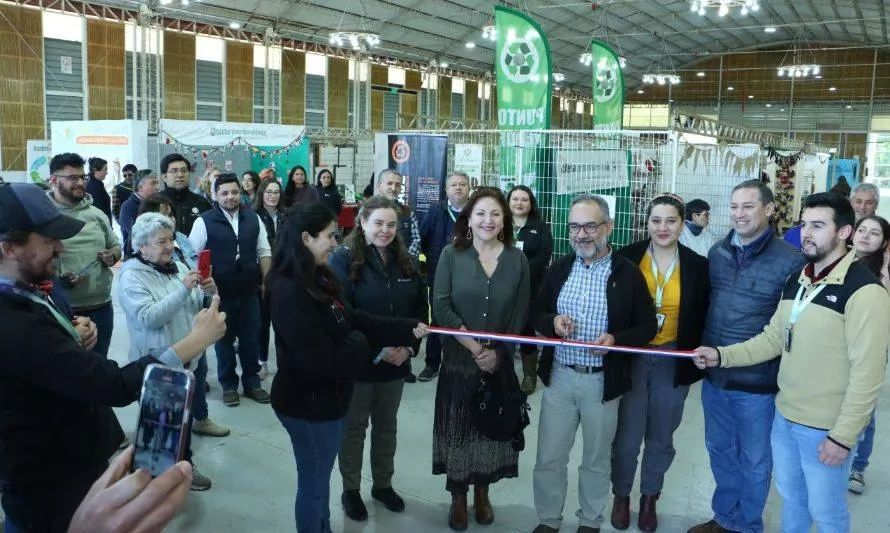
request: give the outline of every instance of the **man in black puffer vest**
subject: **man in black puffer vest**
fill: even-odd
[[[217,204],[210,210],[203,213],[194,223],[189,238],[196,252],[206,249],[211,251],[213,274],[221,299],[220,308],[227,313],[227,334],[215,344],[218,365],[218,378],[223,390],[223,404],[232,407],[239,405],[237,363],[234,344],[237,337],[239,344],[238,356],[242,367],[241,381],[245,396],[261,403],[270,403],[269,394],[261,387],[259,357],[260,306],[257,291],[271,265],[271,252],[265,226],[255,212],[241,205],[241,190],[237,174],[219,174],[214,186]]]

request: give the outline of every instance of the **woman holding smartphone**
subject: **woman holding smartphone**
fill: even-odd
[[[378,354],[373,361],[367,361],[359,368],[353,396],[346,419],[346,426],[339,457],[339,466],[343,481],[342,503],[348,518],[359,521],[367,519],[367,510],[360,494],[360,487],[366,430],[371,419],[371,467],[373,483],[371,495],[393,512],[404,511],[404,501],[392,488],[396,447],[397,415],[406,378],[411,366],[405,363],[419,351],[420,340],[405,346],[371,345],[371,354]],[[371,313],[423,321],[428,315],[426,288],[417,268],[397,234],[397,206],[386,197],[376,196],[365,202],[358,215],[359,225],[346,241],[331,257],[331,266],[344,289],[346,299],[352,307]]]
[[[642,457],[638,526],[641,531],[654,532],[657,527],[656,502],[662,490],[665,475],[674,458],[673,434],[680,425],[689,386],[704,377],[691,360],[660,356],[633,356],[631,371],[632,389],[620,399],[617,431],[613,444],[611,475],[614,497],[611,519],[612,526],[619,530],[628,529],[630,522],[629,498],[634,480],[641,445],[646,441]],[[646,212],[649,238],[629,245],[618,252],[639,265],[655,304],[658,331],[649,346],[666,349],[692,350],[699,346],[708,308],[710,290],[707,260],[679,242],[684,226],[684,203],[676,195],[666,194],[657,197],[650,202]]]
[[[343,430],[357,376],[361,368],[378,355],[371,352],[371,345],[392,347],[409,346],[428,334],[428,327],[415,319],[382,317],[352,308],[327,261],[336,247],[334,214],[325,206],[315,203],[296,206],[290,210],[278,233],[270,271],[266,279],[276,337],[278,369],[272,384],[271,404],[291,439],[297,466],[297,491],[295,503],[296,530],[300,533],[326,533],[331,531],[329,502],[331,470],[341,446]]]

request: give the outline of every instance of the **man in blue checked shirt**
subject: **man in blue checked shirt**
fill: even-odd
[[[630,355],[582,348],[560,347],[544,349],[538,373],[545,387],[540,412],[538,450],[533,482],[535,505],[541,522],[532,533],[557,533],[560,527],[567,488],[567,465],[579,423],[582,429],[583,451],[579,474],[579,533],[598,533],[604,520],[604,511],[610,495],[610,459],[612,442],[616,431],[620,396],[631,390]],[[568,231],[573,251],[553,263],[531,310],[531,324],[545,336],[593,342],[605,346],[644,346],[656,335],[657,325],[654,306],[644,278],[637,265],[613,252],[608,243],[613,227],[608,204],[601,196],[582,194],[573,199],[568,221]]]

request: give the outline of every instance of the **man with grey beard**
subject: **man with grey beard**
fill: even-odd
[[[540,410],[538,451],[533,481],[535,506],[541,522],[532,533],[557,533],[560,527],[567,488],[567,465],[579,424],[583,437],[582,461],[579,470],[579,533],[598,533],[604,520],[604,511],[610,495],[610,459],[612,442],[616,431],[620,396],[631,389],[630,369],[632,356],[608,351],[608,346],[645,346],[657,333],[655,310],[646,282],[637,265],[613,252],[607,240],[614,228],[607,202],[600,196],[583,194],[573,198],[567,228],[574,251],[553,262],[531,309],[531,325],[545,336],[592,342],[603,346],[604,350],[568,347],[544,348],[538,373],[545,387]]]

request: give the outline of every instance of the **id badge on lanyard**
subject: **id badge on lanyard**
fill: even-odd
[[[793,340],[793,330],[804,308],[824,289],[826,285],[821,285],[812,290],[804,299],[803,296],[805,287],[801,285],[793,302],[791,313],[789,319],[789,323],[785,330],[784,349],[785,353],[790,353]]]
[[[658,268],[653,254],[650,253],[650,259],[652,271],[652,275],[655,282],[656,288],[654,301],[656,310],[657,332],[661,333],[666,320],[666,315],[661,312],[665,287],[670,280],[674,272],[678,258],[678,251],[664,276],[663,283],[658,284]]]

